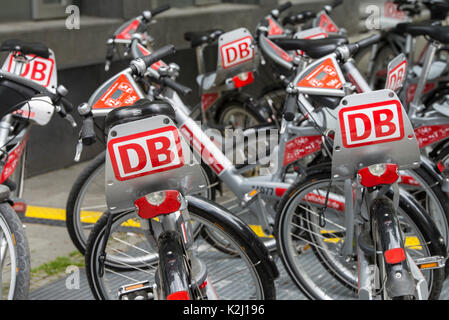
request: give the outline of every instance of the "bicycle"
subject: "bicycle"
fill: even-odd
[[[243,109],[259,122],[265,119],[250,96],[242,92],[240,89],[254,82],[254,71],[258,62],[258,53],[252,49],[243,53],[249,52],[251,56],[245,57],[244,63],[239,63],[241,59],[236,62],[223,64],[223,60],[218,60],[214,72],[206,72],[206,68],[204,56],[204,51],[208,46],[217,45],[224,31],[219,29],[204,31],[188,31],[184,33],[184,37],[195,51],[198,71],[197,81],[200,91],[201,100],[193,109],[193,117],[199,119],[212,128],[218,128],[221,121],[222,115],[232,114],[233,110]],[[112,60],[119,50],[117,45],[125,46],[124,56],[130,56],[134,59],[151,52],[153,44],[152,38],[146,31],[155,16],[170,9],[168,4],[155,9],[143,12],[141,15],[126,22],[115,31],[112,37],[107,40],[108,48],[106,59],[106,70],[108,70]],[[247,33],[248,38],[242,45],[252,46],[252,37],[248,30],[242,28],[240,32]],[[134,38],[139,39],[138,52],[132,51],[131,42]],[[219,46],[218,51],[227,49]],[[284,6],[279,6],[282,11]]]
[[[177,93],[169,88],[164,89],[153,91],[154,95],[149,98],[166,100],[175,108],[177,122],[180,126],[181,132],[191,144],[197,154],[203,158],[205,164],[217,175],[219,180],[236,196],[246,210],[238,213],[245,215],[248,211],[255,215],[257,224],[261,225],[264,235],[271,235],[276,213],[276,206],[290,185],[308,173],[303,169],[314,162],[309,157],[315,158],[315,165],[320,163],[320,158],[323,142],[322,131],[313,126],[306,126],[307,118],[303,118],[294,124],[290,123],[282,133],[279,146],[269,155],[280,164],[274,171],[265,176],[253,177],[244,177],[244,173],[263,163],[266,158],[260,158],[258,162],[248,162],[241,165],[234,165],[208,137],[189,115],[189,109],[182,102]],[[94,205],[100,208],[104,206],[104,200],[89,197],[93,192],[89,191],[93,184],[104,185],[104,178],[102,174],[104,166],[104,154],[100,154],[84,173],[77,181],[76,188],[69,199],[71,200],[72,214],[67,220],[72,222],[73,229],[77,230],[79,244],[85,247],[84,233],[89,231],[79,218],[82,208]],[[440,202],[443,198],[438,198],[435,192],[439,187],[429,183],[433,176],[426,174],[424,167],[409,173],[424,189],[429,196],[429,204],[436,204],[434,214],[439,221],[447,221],[445,207]],[[167,74],[162,75],[155,70],[151,68],[146,72],[159,82],[170,80]],[[108,110],[97,109],[87,118],[107,114]],[[139,91],[139,84],[129,77],[130,87],[135,87]],[[226,244],[222,245],[218,239],[214,244],[226,251]],[[275,248],[273,241],[267,239],[266,244],[271,249]],[[291,146],[297,146],[303,148],[302,152],[297,153]],[[87,139],[95,139],[95,133],[91,130]],[[185,88],[177,86],[177,91],[186,92]],[[446,230],[447,224],[441,223],[442,232]],[[328,47],[330,43],[320,42],[320,46]],[[254,225],[250,215],[247,222]],[[104,91],[115,93],[107,87]],[[93,126],[91,121],[86,124]],[[326,110],[322,109],[324,115]],[[253,128],[252,133],[256,132]]]
[[[41,67],[36,71],[33,66],[38,63],[45,65],[50,62],[56,71],[53,52],[44,45],[36,43],[29,43],[16,40],[7,40],[0,46],[0,51],[6,51],[10,53],[0,73],[0,92],[2,96],[0,131],[1,173],[0,184],[0,237],[1,247],[0,254],[1,278],[0,297],[8,299],[28,299],[30,275],[30,252],[27,238],[18,214],[26,212],[26,203],[20,198],[23,186],[24,151],[28,140],[31,124],[46,125],[50,120],[55,110],[64,118],[68,118],[73,125],[73,119],[68,115],[66,110],[70,110],[71,104],[64,97],[68,91],[62,86],[56,87],[56,73],[48,72],[46,79],[40,79],[41,83],[36,79],[32,80],[33,74],[43,72],[46,68]]]
[[[360,94],[344,95],[336,110],[336,123],[327,124],[327,136],[333,136],[329,143],[332,148],[332,166],[324,165],[317,171],[291,186],[281,202],[276,220],[275,234],[279,252],[285,267],[298,288],[310,299],[395,299],[400,300],[423,299],[437,299],[444,279],[445,245],[435,224],[417,202],[408,206],[401,206],[402,201],[408,198],[414,202],[407,192],[398,188],[399,169],[419,166],[420,153],[412,125],[397,95],[392,90],[380,90]],[[326,89],[306,85],[305,79],[309,79],[323,63],[319,61],[297,75],[286,103],[284,117],[291,120],[299,105],[302,114],[310,114],[312,105],[304,103],[304,94],[337,96],[340,88]],[[377,35],[337,50],[329,56],[339,60],[343,67],[356,52],[380,40]],[[395,123],[396,136],[376,135],[367,137],[366,132],[384,133],[382,123],[369,116],[370,112],[395,114]],[[365,116],[369,119],[362,131],[351,119]],[[314,119],[319,126],[324,126],[319,119]]]
[[[163,101],[142,99],[131,106],[115,109],[107,114],[105,121],[107,133],[106,182],[105,189],[108,211],[96,224],[89,237],[86,253],[86,273],[95,298],[106,299],[117,297],[121,299],[165,299],[169,300],[226,299],[275,299],[275,289],[273,279],[277,277],[277,269],[263,244],[243,222],[229,214],[226,210],[203,198],[191,196],[207,187],[199,163],[195,162],[189,147],[175,125],[175,112],[171,106]],[[232,264],[240,263],[238,267],[226,273],[222,268],[227,254],[203,249],[207,242],[194,238],[192,221],[206,225],[211,232],[225,238],[233,253]],[[174,52],[174,46],[166,46],[139,60],[133,60],[127,72],[138,77],[143,75],[152,64]],[[143,154],[139,153],[137,158],[141,172],[130,172],[126,150],[136,147],[140,138],[141,142],[140,148],[150,148]],[[137,218],[138,226],[134,225],[131,232],[124,230],[123,222],[133,218]],[[163,80],[165,86],[179,88],[175,81]],[[117,278],[107,279],[119,275],[124,277],[122,283],[117,284]],[[141,281],[129,282],[140,277]],[[86,116],[82,105],[81,114]],[[142,264],[139,268],[136,261]],[[125,237],[134,239],[128,241]],[[233,284],[236,288],[230,289]]]

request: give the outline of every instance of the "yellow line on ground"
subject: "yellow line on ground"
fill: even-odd
[[[35,206],[28,206],[26,211],[25,216],[31,218],[54,220],[66,221],[66,210],[59,208],[55,208]],[[81,211],[81,221],[85,223],[95,223],[99,218],[102,214],[102,212],[90,211]]]
[[[59,208],[54,208],[38,206],[28,206],[26,211],[25,216],[30,218],[65,221],[66,219],[66,210]],[[81,221],[84,223],[95,223],[99,219],[103,212],[95,211],[81,211]],[[263,231],[261,225],[250,225],[250,228],[254,231],[257,236],[267,238],[273,238],[273,236],[267,236]],[[138,221],[133,220],[129,220],[122,226],[136,227],[140,227]]]

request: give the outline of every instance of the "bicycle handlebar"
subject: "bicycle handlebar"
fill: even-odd
[[[331,5],[330,5],[332,9],[334,9],[342,4],[343,4],[343,0],[334,0]]]
[[[297,98],[295,94],[288,94],[285,101],[284,107],[283,118],[287,121],[293,121],[295,117],[295,115],[297,111]]]
[[[274,9],[270,12],[270,14],[273,18],[277,19],[282,12],[286,10],[292,6],[292,3],[289,1],[285,3]]]
[[[291,6],[292,8],[292,3],[289,1],[279,6],[277,9],[279,12],[280,13],[290,8]]]
[[[292,25],[305,23],[311,19],[316,17],[316,13],[309,10],[307,10],[302,12],[301,12],[298,14],[285,17],[282,21],[282,25],[286,26],[284,25],[290,24]]]
[[[318,15],[314,12],[309,10],[304,10],[306,11],[303,11],[298,14],[291,15],[284,18],[281,24],[285,26],[285,25],[289,24],[293,25],[297,24],[301,24],[305,23],[311,19],[315,18]],[[324,10],[328,13],[329,13],[334,9],[342,4],[343,4],[343,0],[334,0],[331,4],[324,7]]]
[[[147,68],[149,67],[158,61],[168,56],[173,55],[176,51],[175,46],[171,45],[167,45],[165,46],[160,48],[149,55],[141,58],[144,62]]]
[[[82,141],[83,145],[91,145],[95,143],[96,141],[96,136],[94,128],[94,121],[93,117],[86,117],[83,119],[82,128],[80,134],[80,138]]]
[[[153,17],[157,15],[170,9],[172,7],[169,5],[163,5],[159,7],[152,10],[150,10],[151,16]]]
[[[163,77],[159,80],[161,84],[171,88],[179,94],[185,96],[191,93],[192,91],[192,89],[177,82],[168,77]]]
[[[150,54],[150,55],[139,58],[132,61],[130,67],[133,74],[139,75],[143,75],[150,66],[162,59],[175,53],[177,51],[173,45],[167,45]],[[162,76],[155,70],[151,69],[150,76],[158,83],[164,86],[169,87],[181,95],[188,95],[193,91],[189,88],[173,80],[167,76]]]
[[[347,47],[351,56],[355,55],[357,52],[370,46],[380,41],[382,38],[381,34],[374,34],[357,42],[350,44],[347,45]]]

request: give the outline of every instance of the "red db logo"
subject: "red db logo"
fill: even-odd
[[[182,153],[182,148],[177,128],[173,126],[170,126],[145,132],[122,137],[109,141],[108,146],[108,150],[115,176],[117,180],[122,181],[131,179],[159,172],[175,169],[184,165],[184,161]]]
[[[47,59],[43,58],[33,55],[27,55],[27,57],[30,61],[24,65],[22,70],[20,76],[34,81],[40,85],[45,87],[49,86],[55,63],[53,59]],[[10,55],[10,59],[8,67],[8,72],[14,72],[15,69],[22,67],[17,65],[12,55]]]
[[[406,74],[407,62],[405,59],[404,61],[397,66],[393,69],[389,71],[387,81],[386,89],[390,89],[391,90],[396,91],[401,87],[404,82]]]
[[[404,135],[404,129],[402,113],[402,106],[398,100],[392,100],[372,104],[342,108],[339,113],[339,119],[343,144],[345,148],[351,148],[394,141],[403,139]]]
[[[247,37],[225,44],[220,47],[220,52],[221,52],[223,68],[228,68],[242,63],[246,61],[251,60],[254,56],[254,49],[251,47],[252,43],[252,36],[247,36]]]

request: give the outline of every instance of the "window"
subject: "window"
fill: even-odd
[[[32,0],[32,18],[36,20],[40,19],[44,19],[57,18],[65,17],[65,11],[66,7],[72,3],[72,0]]]

